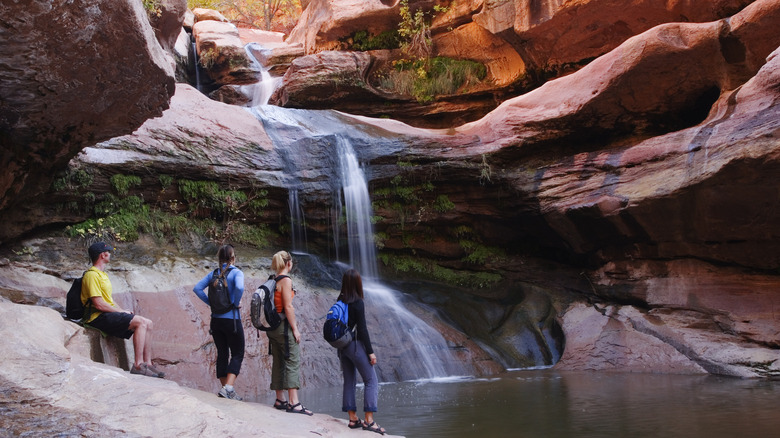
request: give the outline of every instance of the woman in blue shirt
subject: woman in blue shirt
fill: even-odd
[[[244,290],[244,276],[242,271],[234,266],[235,258],[235,251],[232,245],[224,245],[218,250],[219,268],[211,272],[196,284],[193,291],[202,301],[211,306],[208,295],[203,291],[211,287],[215,287],[217,281],[223,281],[227,284],[232,308],[225,313],[215,313],[212,306],[210,329],[217,350],[216,375],[222,386],[217,396],[237,400],[242,400],[235,391],[233,385],[239,373],[244,356],[245,342],[243,327],[240,317],[239,306]]]

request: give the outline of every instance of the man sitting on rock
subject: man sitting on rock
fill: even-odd
[[[111,258],[113,248],[104,242],[96,242],[89,247],[88,252],[93,266],[84,274],[82,282],[81,300],[85,305],[86,314],[84,321],[90,326],[98,329],[110,335],[126,339],[133,337],[133,343],[135,355],[135,363],[129,372],[133,373],[152,377],[164,377],[164,373],[160,372],[152,365],[151,358],[150,340],[153,324],[151,320],[123,309],[114,303],[112,296],[112,285],[107,275],[104,271]]]

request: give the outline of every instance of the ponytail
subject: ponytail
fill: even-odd
[[[278,273],[283,270],[287,263],[291,261],[291,257],[289,253],[285,251],[278,251],[272,258],[271,269]]]

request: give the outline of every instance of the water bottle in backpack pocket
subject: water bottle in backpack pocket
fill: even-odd
[[[326,316],[326,320],[323,327],[323,336],[328,343],[335,348],[340,349],[345,347],[351,343],[354,338],[354,334],[348,327],[348,305],[339,300],[331,307]]]

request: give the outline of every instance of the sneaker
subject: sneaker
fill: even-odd
[[[134,364],[131,368],[130,373],[133,374],[141,375],[151,377],[159,377],[159,374],[151,370],[147,367],[147,365],[142,363],[142,364],[137,367]]]
[[[226,398],[239,401],[242,401],[242,398],[234,391],[236,390],[229,390],[225,387],[223,386],[217,395],[220,397]]]
[[[158,375],[155,376],[159,378],[163,378],[165,377],[165,373],[160,371],[157,369],[152,365],[146,365],[147,369]]]

